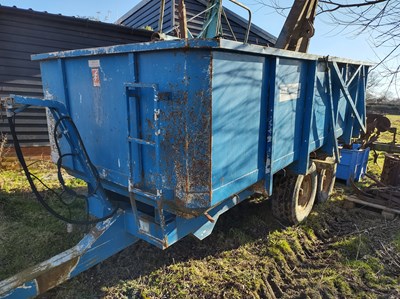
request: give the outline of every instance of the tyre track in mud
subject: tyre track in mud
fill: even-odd
[[[380,287],[368,281],[368,277],[357,277],[357,271],[348,268],[343,261],[343,257],[337,244],[352,238],[368,238],[371,256],[378,259],[383,265],[382,271],[391,277],[400,277],[400,254],[387,242],[391,236],[400,231],[400,223],[399,218],[388,222],[380,215],[374,212],[360,209],[344,210],[337,211],[320,222],[318,229],[314,231],[314,235],[307,234],[305,230],[299,228],[294,237],[287,239],[295,255],[288,255],[284,262],[275,260],[267,278],[270,291],[265,298],[347,298],[356,297],[356,293],[368,293],[380,298],[400,298],[400,287],[384,286]],[[332,277],[332,268],[340,279],[329,282]],[[357,252],[356,260],[362,261],[366,257]],[[292,244],[297,241],[301,243],[301,247]]]

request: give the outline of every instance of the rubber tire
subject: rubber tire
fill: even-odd
[[[321,169],[318,173],[318,177],[317,198],[317,203],[321,203],[326,202],[329,198],[329,197],[333,190],[335,184],[336,178],[336,172],[337,166],[336,162],[333,168],[334,169]],[[330,172],[327,174],[330,175],[331,180],[330,181],[326,186],[326,182],[324,182],[324,176],[328,173],[326,172]]]
[[[318,180],[317,179],[317,172],[315,164],[312,163],[306,175],[293,175],[289,174],[279,180],[274,191],[274,195],[272,198],[272,209],[273,215],[285,224],[294,225],[299,223],[306,219],[313,207],[316,197]],[[311,188],[310,197],[307,202],[307,204],[304,209],[298,204],[300,188],[307,175],[311,182]]]

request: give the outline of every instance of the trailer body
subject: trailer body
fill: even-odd
[[[336,137],[343,137],[345,143],[349,143],[351,137],[358,136],[361,127],[342,91],[339,80],[333,76],[329,87],[325,70],[330,66],[325,59],[320,57],[220,40],[192,40],[188,41],[171,41],[129,45],[38,55],[33,58],[41,61],[45,99],[63,103],[79,130],[91,158],[98,170],[106,189],[127,196],[130,188],[137,199],[155,206],[157,193],[161,193],[160,199],[166,209],[173,213],[198,215],[220,203],[227,198],[263,180],[267,192],[272,194],[272,174],[290,165],[297,173],[305,173],[308,167],[310,153],[322,147],[329,153],[333,152],[333,129]],[[363,123],[365,119],[364,102],[367,67],[351,61],[334,60],[344,81],[354,76],[348,90],[355,103],[356,111]],[[64,161],[64,166],[78,176],[82,171],[80,163],[71,158]],[[333,127],[331,117],[330,98],[332,98],[335,118]],[[62,144],[65,153],[71,151],[66,144]],[[144,198],[143,194],[153,194]]]
[[[365,92],[369,65],[350,60],[331,57],[324,57],[223,40],[188,39],[116,46],[34,55],[33,59],[40,60],[45,100],[14,97],[14,101],[20,104],[48,107],[52,126],[67,116],[75,123],[88,154],[100,178],[103,189],[92,194],[89,200],[90,213],[99,218],[109,215],[112,206],[118,204],[119,210],[113,217],[97,225],[73,251],[64,253],[0,284],[0,294],[16,295],[32,287],[32,292],[38,294],[92,266],[140,239],[164,249],[190,233],[201,239],[210,234],[219,216],[258,190],[269,195],[273,193],[273,175],[284,168],[299,174],[306,174],[310,163],[310,154],[317,150],[331,156],[338,152],[337,139],[347,144],[365,128]],[[67,124],[63,131],[70,137],[57,140],[62,153],[72,153],[62,159],[63,167],[74,175],[87,181],[92,190],[98,191],[93,174],[82,151],[79,139]],[[43,273],[55,281],[41,286]]]

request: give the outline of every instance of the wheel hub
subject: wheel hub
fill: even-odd
[[[299,194],[298,204],[300,209],[306,209],[307,206],[310,201],[312,193],[312,183],[310,175],[306,175],[304,178],[300,187]]]

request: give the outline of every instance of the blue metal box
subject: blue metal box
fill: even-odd
[[[340,149],[341,158],[340,162],[337,167],[336,176],[339,179],[346,180],[347,184],[350,184],[350,180],[352,177],[354,181],[359,181],[363,177],[367,170],[367,166],[370,149],[368,148],[364,149],[360,149],[361,144],[353,144],[351,149]]]
[[[365,120],[364,101],[365,86],[368,66],[349,60],[329,58],[222,40],[179,40],[127,45],[37,55],[32,58],[41,62],[45,99],[59,101],[64,104],[80,132],[90,156],[97,168],[106,189],[126,196],[132,191],[138,200],[153,205],[162,200],[164,209],[183,216],[197,215],[262,180],[266,191],[271,195],[273,174],[289,165],[296,173],[305,173],[309,164],[309,153],[321,148],[331,155],[338,136],[346,142],[358,134]],[[63,165],[78,177],[81,173],[80,163],[71,158],[64,158]],[[74,151],[65,143],[60,144],[64,152]],[[327,76],[329,66],[334,70],[332,77]]]

